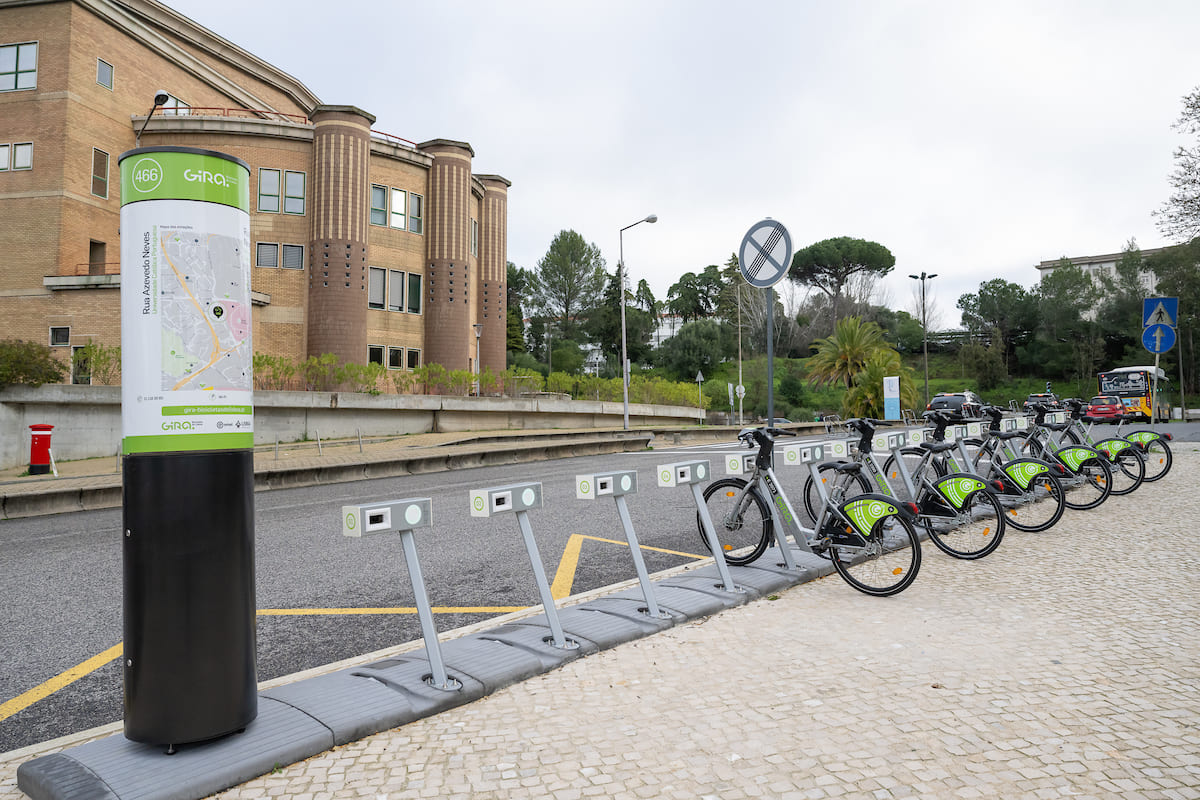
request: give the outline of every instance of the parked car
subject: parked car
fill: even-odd
[[[952,420],[957,421],[981,416],[983,403],[980,397],[971,391],[950,393],[939,393],[932,398],[927,406],[927,410],[949,411]]]
[[[1035,393],[1028,395],[1023,404],[1023,410],[1027,412],[1032,411],[1035,404],[1039,404],[1044,405],[1051,409],[1059,409],[1063,408],[1062,404],[1057,396],[1052,393]]]
[[[1124,416],[1124,407],[1120,397],[1109,395],[1097,395],[1090,400],[1085,412],[1085,419],[1094,422],[1106,422],[1114,424],[1120,422]]]

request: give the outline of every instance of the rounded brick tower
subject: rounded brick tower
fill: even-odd
[[[317,106],[310,115],[314,128],[312,183],[312,227],[309,254],[309,286],[307,351],[309,355],[334,354],[343,362],[365,363],[367,359],[367,268],[370,129],[376,118],[355,106]]]
[[[472,328],[473,318],[469,288],[474,277],[470,273],[470,239],[471,168],[474,151],[468,143],[439,139],[419,144],[419,149],[434,159],[429,181],[431,215],[428,221],[427,248],[428,259],[425,316],[425,363],[440,363],[448,370],[466,370],[474,356],[475,343]]]
[[[506,295],[507,277],[507,191],[512,182],[498,175],[481,175],[476,178],[484,185],[480,229],[480,279],[476,302],[476,320],[484,326],[480,342],[480,355],[481,369],[489,368],[497,374],[506,368],[507,319]]]

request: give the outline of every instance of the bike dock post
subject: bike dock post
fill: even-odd
[[[605,495],[613,497],[630,549],[635,568],[647,606],[645,613],[652,618],[671,619],[670,615],[663,612],[659,608],[635,531],[628,510],[624,495],[637,492],[637,473],[633,470],[602,474],[584,475],[576,475],[576,495],[578,499],[593,500]]]
[[[880,448],[880,439],[883,439],[882,446],[892,453],[894,463],[910,499],[915,502],[918,495],[918,490],[901,452],[905,446],[917,446],[926,441],[930,435],[928,429],[922,428],[915,428],[900,432],[894,432],[878,436],[873,444],[876,450]],[[894,497],[900,497],[888,477],[895,477],[884,474],[883,478],[889,485],[890,489],[889,493]]]
[[[471,490],[471,515],[477,517],[490,517],[500,513],[515,512],[529,558],[543,607],[552,635],[553,647],[566,650],[578,649],[579,643],[566,637],[559,619],[543,563],[534,538],[527,514],[529,509],[542,507],[542,485],[539,481],[491,488]]]
[[[704,533],[721,579],[724,591],[732,593],[741,593],[745,591],[735,586],[726,563],[721,545],[716,535],[710,515],[700,487],[701,483],[707,480],[710,472],[708,460],[698,460],[659,465],[656,469],[658,487],[667,488],[686,485],[690,487]]]
[[[358,538],[374,534],[399,533],[418,611],[418,616],[432,671],[429,684],[435,688],[446,691],[456,691],[462,688],[462,683],[447,674],[441,652],[433,616],[415,546],[414,529],[432,527],[431,498],[410,498],[370,504],[342,506],[343,532],[345,536]]]

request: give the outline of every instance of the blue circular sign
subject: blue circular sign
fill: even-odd
[[[1176,332],[1174,328],[1164,324],[1154,324],[1145,328],[1142,337],[1142,343],[1149,352],[1159,354],[1169,351],[1176,342]]]

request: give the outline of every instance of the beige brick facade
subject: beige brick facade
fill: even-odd
[[[298,360],[327,352],[363,364],[371,353],[398,367],[437,362],[452,370],[473,368],[475,355],[474,323],[482,323],[481,365],[503,370],[505,357],[504,295],[508,181],[498,176],[472,176],[470,144],[440,139],[414,146],[370,131],[374,116],[357,108],[325,105],[301,83],[153,0],[0,0],[0,46],[37,42],[36,88],[0,92],[0,145],[32,142],[33,169],[0,171],[0,336],[49,343],[50,328],[70,328],[69,344],[55,349],[66,362],[72,348],[93,340],[108,345],[120,344],[120,154],[135,147],[135,133],[146,123],[140,147],[189,146],[227,153],[250,164],[254,351]],[[263,173],[303,176],[303,214],[259,207]],[[160,109],[146,122],[152,90],[159,87],[190,107],[184,116]],[[384,276],[384,307],[368,308],[371,275]],[[99,60],[112,67],[112,88],[97,82]]]

